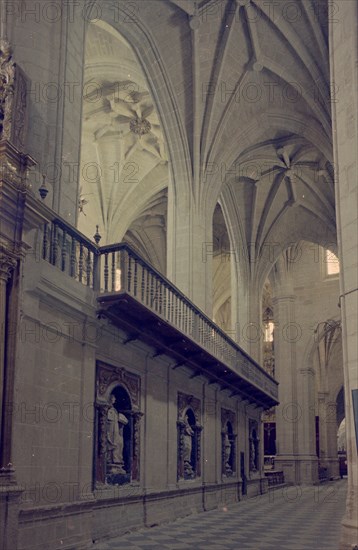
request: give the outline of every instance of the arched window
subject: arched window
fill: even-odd
[[[326,249],[324,251],[324,256],[325,276],[328,277],[336,277],[339,275],[340,271],[340,266],[338,257],[332,252],[330,250]]]

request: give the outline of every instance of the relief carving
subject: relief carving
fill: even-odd
[[[97,379],[98,397],[102,398],[107,391],[110,385],[116,382],[125,386],[131,398],[132,403],[134,406],[139,408],[140,384],[140,378],[136,375],[130,373],[123,368],[119,367],[113,367],[101,362],[98,362],[98,375]]]
[[[12,56],[12,49],[8,41],[2,39],[0,42],[0,140],[6,140],[13,144],[18,150],[23,150],[25,145],[25,137],[27,108],[27,80],[23,72],[15,63]]]
[[[0,138],[9,140],[11,136],[11,129],[13,106],[15,84],[15,68],[16,66],[12,58],[12,50],[9,43],[5,40],[1,40],[0,43]]]
[[[17,260],[14,254],[11,253],[2,248],[0,244],[0,280],[7,282],[11,275],[17,264]]]

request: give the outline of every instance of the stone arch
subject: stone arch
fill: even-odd
[[[189,149],[183,121],[179,115],[179,110],[175,100],[176,96],[163,60],[155,40],[138,11],[134,17],[130,17],[130,25],[128,19],[129,15],[126,4],[116,3],[117,16],[113,18],[113,7],[105,0],[100,0],[93,3],[101,6],[101,22],[116,30],[126,40],[133,50],[145,75],[160,118],[169,152],[171,174],[170,183],[175,195],[178,190],[176,186],[177,182],[184,186],[180,191],[189,193],[190,172],[191,172]],[[182,174],[181,179],[174,178],[175,174]],[[152,86],[154,82],[158,83],[156,87]]]
[[[79,229],[88,236],[92,236],[94,223],[99,225],[102,245],[120,242],[130,225],[144,210],[149,208],[155,196],[171,185],[170,170],[173,164],[168,147],[168,141],[164,139],[165,132],[163,124],[170,124],[170,117],[158,113],[164,102],[154,97],[153,80],[161,81],[158,75],[149,74],[153,68],[147,66],[148,60],[142,60],[138,47],[143,48],[144,38],[138,42],[138,35],[145,33],[138,21],[132,25],[137,28],[136,33],[132,28],[129,38],[127,26],[123,29],[118,16],[118,25],[112,20],[108,23],[104,16],[109,4],[105,4],[101,12],[102,20],[87,24],[87,43],[84,67],[86,85],[97,79],[97,87],[100,93],[99,99],[88,93],[83,104],[82,149],[81,168],[82,186],[80,190],[79,201],[88,209],[87,216],[79,215]],[[102,49],[106,46],[110,53],[105,63],[100,62],[105,54]],[[96,172],[87,175],[93,164]],[[154,53],[145,51],[147,57]],[[165,93],[165,88],[159,92]],[[156,47],[150,42],[151,47]]]

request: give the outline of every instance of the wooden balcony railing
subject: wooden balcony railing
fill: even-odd
[[[278,384],[222,330],[165,277],[142,258],[126,243],[122,243],[99,247],[64,221],[57,219],[45,226],[43,241],[43,258],[59,268],[71,277],[101,293],[128,293],[140,303],[197,343],[218,360],[227,365],[238,374],[263,390],[276,400],[278,395]]]

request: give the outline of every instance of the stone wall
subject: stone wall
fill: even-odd
[[[248,496],[254,496],[265,490],[261,463],[258,472],[249,472],[249,419],[260,420],[261,410],[230,396],[216,384],[211,384],[202,376],[192,377],[192,371],[186,367],[172,369],[174,361],[165,355],[153,357],[155,350],[137,340],[126,343],[127,335],[106,321],[97,319],[94,292],[68,278],[55,267],[29,254],[24,263],[24,287],[18,345],[18,365],[14,409],[14,432],[13,459],[17,477],[24,490],[21,497],[19,523],[19,549],[47,550],[50,543],[52,548],[86,548],[94,540],[100,540],[143,526],[155,525],[241,499],[240,452],[244,452],[246,459],[246,475],[249,481]],[[143,414],[140,423],[140,480],[120,486],[94,485],[94,402],[96,378],[96,360],[140,376],[140,410]],[[200,401],[201,431],[201,475],[194,479],[177,479],[177,448],[178,392],[192,396]],[[232,477],[223,476],[222,455],[222,408],[235,414],[234,432],[237,436],[236,467]]]

